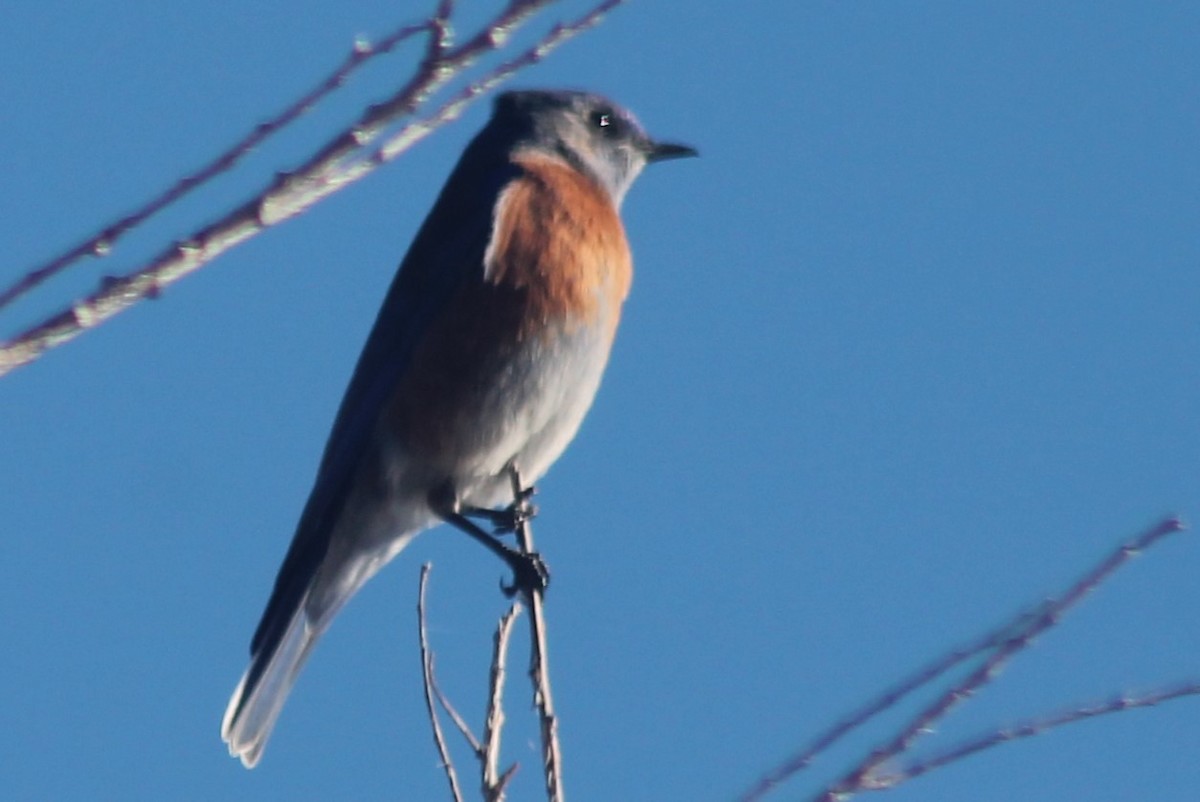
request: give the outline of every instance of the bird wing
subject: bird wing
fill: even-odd
[[[285,626],[327,553],[333,531],[351,491],[358,466],[371,449],[371,438],[383,409],[405,371],[413,353],[432,321],[464,280],[483,280],[484,258],[492,233],[493,212],[504,187],[519,174],[519,168],[508,162],[479,164],[469,148],[451,175],[401,263],[366,342],[336,416],[313,487],[250,648],[253,655]]]

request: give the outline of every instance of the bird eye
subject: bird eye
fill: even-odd
[[[600,129],[603,134],[610,137],[618,135],[620,131],[620,119],[610,111],[595,111],[592,116],[592,122],[595,127]]]

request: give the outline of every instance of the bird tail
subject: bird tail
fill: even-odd
[[[312,621],[306,611],[308,595],[307,591],[295,606],[285,626],[275,629],[253,656],[249,666],[233,693],[223,719],[222,736],[232,756],[239,757],[245,767],[252,768],[257,764],[293,684],[324,628],[321,623]]]

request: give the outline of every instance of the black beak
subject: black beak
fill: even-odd
[[[690,146],[673,143],[652,142],[647,152],[647,162],[652,163],[672,159],[680,158],[695,157],[699,155],[698,151]]]

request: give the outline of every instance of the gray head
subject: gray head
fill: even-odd
[[[652,141],[631,113],[603,97],[585,92],[525,90],[507,92],[497,96],[493,116],[484,133],[509,139],[510,151],[526,148],[553,153],[600,183],[609,193],[614,203],[619,206],[626,192],[646,164],[667,159],[696,156],[698,151],[687,145]]]

